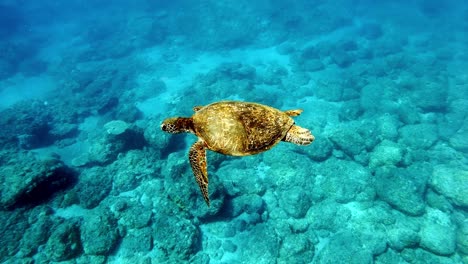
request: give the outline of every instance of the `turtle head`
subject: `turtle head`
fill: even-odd
[[[193,132],[193,123],[191,118],[178,117],[174,117],[172,118],[168,118],[163,121],[161,125],[161,129],[166,132],[174,134],[178,133],[189,132]]]

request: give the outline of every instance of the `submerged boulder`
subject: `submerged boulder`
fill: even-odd
[[[443,212],[436,209],[428,209],[427,213],[425,216],[420,233],[421,239],[420,243],[421,247],[435,254],[440,255],[450,255],[454,253],[456,248],[456,229],[455,225],[451,221],[449,215]]]
[[[200,235],[200,231],[194,223],[187,219],[172,216],[162,215],[155,216],[155,221],[153,225],[153,236],[155,244],[154,246],[164,252],[165,256],[161,256],[161,262],[169,260],[184,260],[188,259],[198,251],[200,246],[199,243]]]
[[[443,195],[451,201],[455,205],[464,207],[468,207],[468,172],[465,168],[461,168],[451,167],[444,165],[439,165],[434,168],[429,184],[432,188],[437,192]]]
[[[438,139],[437,126],[433,124],[416,124],[414,125],[406,125],[399,129],[401,137],[399,141],[400,144],[407,146],[414,149],[428,149],[435,144]]]
[[[357,263],[361,264],[368,263],[373,263],[372,256],[373,258],[372,251],[369,249],[364,247],[363,244],[358,235],[354,234],[349,231],[342,231],[344,232],[339,232],[333,235],[329,238],[329,242],[325,245],[321,251],[319,251],[315,259],[315,263]]]
[[[6,209],[10,209],[16,206],[31,204],[37,204],[48,199],[56,192],[65,188],[74,181],[74,172],[61,161],[55,157],[42,157],[35,156],[31,153],[27,152],[20,152],[5,156],[6,163],[0,169],[0,207]]]
[[[55,261],[62,261],[74,258],[81,252],[81,247],[80,238],[79,227],[77,222],[73,220],[68,220],[58,225],[52,233],[45,246],[44,252],[48,259]]]
[[[426,206],[424,199],[424,194],[429,176],[432,172],[431,166],[426,163],[417,163],[407,168],[401,168],[393,166],[388,166],[380,167],[376,169],[375,177],[376,191],[379,198],[393,206],[400,211],[412,216],[423,215]]]
[[[382,166],[395,166],[402,160],[403,156],[403,152],[400,146],[394,142],[388,140],[384,140],[378,145],[376,147],[370,156],[369,166],[372,168],[376,168]]]
[[[106,255],[115,247],[118,240],[120,236],[119,232],[117,228],[117,224],[116,220],[109,212],[105,211],[96,211],[94,216],[86,219],[83,224],[80,230],[81,234],[81,240],[83,247],[84,252],[89,255]]]
[[[116,160],[118,155],[134,149],[141,149],[148,144],[144,136],[144,131],[140,128],[133,124],[130,124],[121,120],[114,120],[105,124],[102,131],[100,131],[88,139],[91,143],[88,152],[72,160],[72,166],[83,167],[95,164],[102,165],[106,165],[111,163]]]

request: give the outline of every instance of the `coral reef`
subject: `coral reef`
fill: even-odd
[[[0,211],[0,263],[377,263],[468,263],[468,158],[468,114],[467,36],[467,6],[461,1],[338,1],[165,1],[101,2],[88,5],[73,0],[66,2],[44,0],[40,2],[3,1],[0,8]],[[192,135],[167,135],[160,130],[161,119],[178,115],[191,116],[193,107],[221,100],[255,101],[285,110],[304,109],[296,122],[311,129],[316,139],[310,147],[300,147],[282,142],[266,153],[239,158],[208,152],[211,206],[207,207],[202,199],[188,163],[187,150],[197,139]]]

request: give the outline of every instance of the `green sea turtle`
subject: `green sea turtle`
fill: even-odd
[[[177,117],[165,119],[161,125],[162,130],[169,133],[179,133],[186,132],[195,134],[199,139],[191,147],[189,153],[189,160],[195,177],[205,201],[209,207],[207,163],[206,158],[206,149],[227,155],[238,156],[245,156],[267,151],[281,141],[289,142],[299,145],[309,145],[315,138],[308,129],[297,126],[291,117],[300,115],[303,110],[294,110],[282,111],[262,104],[236,101],[222,101],[203,106],[194,107],[195,112],[192,117]]]

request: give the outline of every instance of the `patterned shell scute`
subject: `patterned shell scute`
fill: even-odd
[[[283,133],[288,123],[288,117],[282,114],[278,114],[270,109],[257,107],[259,108],[253,108],[252,111],[247,111],[240,115],[240,121],[243,125],[245,129],[247,138],[248,140],[246,146],[247,151],[261,150],[274,144],[283,137]]]
[[[289,129],[295,123],[290,117],[280,110],[260,104],[243,102],[224,101],[215,103],[202,108],[193,115],[193,120],[196,134],[205,141],[209,149],[225,154],[240,156],[255,154],[270,149],[284,137]]]

